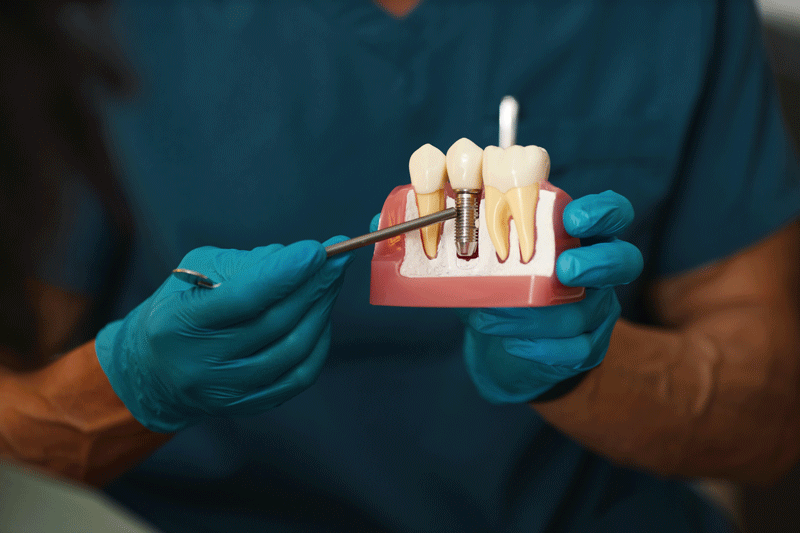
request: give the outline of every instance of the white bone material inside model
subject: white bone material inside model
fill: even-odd
[[[510,251],[504,263],[499,260],[487,230],[485,201],[481,201],[478,234],[478,257],[470,260],[461,259],[457,255],[454,239],[455,223],[452,219],[445,222],[436,257],[430,260],[425,253],[418,231],[405,234],[405,253],[400,269],[400,275],[411,278],[436,277],[507,276],[542,276],[549,277],[554,274],[555,258],[555,239],[552,222],[556,193],[543,189],[538,196],[538,204],[535,208],[536,248],[532,259],[525,264],[521,260],[518,234],[514,225],[508,231],[510,243]],[[418,216],[413,191],[409,190],[406,205],[405,219],[410,220]],[[447,198],[446,207],[451,207],[455,205],[452,198]]]

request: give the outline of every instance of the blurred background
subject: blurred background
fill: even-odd
[[[800,145],[800,0],[758,0],[764,26],[765,39],[775,73],[786,119],[794,137],[796,147]]]
[[[800,0],[758,0],[763,22],[765,40],[775,74],[785,118],[799,152],[800,152]],[[746,488],[741,490],[738,495],[738,505],[745,530],[749,533],[774,532],[800,532],[800,468],[796,467],[794,472],[776,486],[765,490]]]

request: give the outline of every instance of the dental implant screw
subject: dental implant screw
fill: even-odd
[[[458,257],[473,258],[478,248],[478,220],[480,196],[483,185],[482,169],[483,165],[483,150],[470,140],[462,137],[447,150],[447,169],[448,177],[456,199],[456,206],[455,243]]]
[[[454,191],[456,198],[456,211],[455,234],[457,255],[463,257],[470,257],[474,255],[477,250],[478,242],[478,221],[481,189],[456,189]]]

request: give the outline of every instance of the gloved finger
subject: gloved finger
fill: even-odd
[[[309,354],[303,361],[288,370],[275,381],[264,387],[229,404],[226,410],[230,416],[252,414],[272,408],[281,404],[313,385],[321,372],[328,355],[331,339],[331,326],[328,322],[321,334],[316,338],[316,342]]]
[[[373,218],[370,223],[369,230],[371,232],[377,231],[379,228],[380,216],[381,216],[380,212],[373,217]]]
[[[642,255],[638,248],[632,244],[618,239],[614,239],[609,242],[566,250],[558,258],[556,265],[557,278],[566,286],[604,288],[627,284],[636,279],[642,272],[644,263]]]
[[[508,354],[525,359],[541,362],[554,366],[559,366],[575,370],[589,356],[592,348],[590,334],[586,333],[575,337],[558,339],[528,339],[504,338],[502,344],[504,349]]]
[[[233,249],[211,255],[212,258],[209,270],[203,267],[193,269],[206,275],[216,282],[224,282],[233,278],[243,270],[259,263],[263,258],[284,248],[282,244],[272,244],[265,246],[256,248],[250,251]]]
[[[328,259],[321,269],[295,292],[271,306],[258,316],[254,318],[231,327],[227,342],[230,347],[229,358],[234,358],[257,351],[286,335],[298,326],[301,320],[310,313],[318,302],[329,296],[331,290],[339,291],[346,268],[352,261],[352,254],[343,254]]]
[[[288,334],[253,354],[239,359],[227,361],[219,366],[224,372],[237,375],[243,390],[252,390],[270,385],[291,369],[300,364],[310,355],[330,321],[330,313],[341,288],[341,281],[318,301]]]
[[[501,342],[503,347],[508,354],[524,359],[545,363],[554,367],[559,367],[573,371],[583,371],[595,367],[601,362],[605,355],[613,328],[619,318],[619,313],[610,315],[593,331],[575,337],[563,339],[531,339],[503,338]]]
[[[612,191],[606,191],[599,194],[590,194],[574,200],[567,205],[563,212],[563,221],[565,230],[571,235],[578,238],[599,237],[612,237],[618,235],[628,228],[634,218],[634,212],[632,204],[627,198]]]
[[[258,315],[270,306],[293,292],[321,268],[327,256],[322,245],[314,241],[302,241],[287,246],[268,254],[261,248],[252,252],[258,254],[253,263],[213,290],[198,288],[190,289],[182,293],[182,311],[190,321],[199,328],[220,329],[243,321]]]
[[[580,301],[562,305],[534,308],[514,308],[476,309],[466,313],[466,323],[480,333],[497,336],[527,338],[563,338],[574,337],[593,330],[611,313],[620,306],[612,289],[594,290],[586,290],[586,297]]]
[[[232,278],[240,271],[261,261],[267,256],[283,248],[282,244],[272,244],[256,248],[252,250],[222,249],[211,246],[199,247],[188,252],[182,259],[178,267],[200,272],[217,282],[223,282]],[[180,282],[178,290],[185,290],[190,287],[184,282]]]

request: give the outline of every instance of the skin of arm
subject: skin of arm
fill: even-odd
[[[93,485],[101,485],[129,469],[169,439],[170,435],[151,432],[137,422],[116,395],[98,362],[92,341],[63,355],[45,366],[33,371],[19,371],[0,366],[0,458],[9,458],[30,464],[57,475]],[[31,280],[28,293],[35,303],[39,331],[45,332],[40,338],[39,353],[54,353],[65,343],[91,306],[90,299]],[[5,360],[13,359],[0,348]]]
[[[646,469],[666,476],[717,477],[760,485],[774,482],[800,460],[800,227],[796,221],[751,247],[714,264],[654,283],[649,292],[652,310],[661,327],[646,327],[620,319],[615,327],[604,362],[589,373],[579,386],[563,397],[532,406],[550,423],[592,450],[616,462]]]

